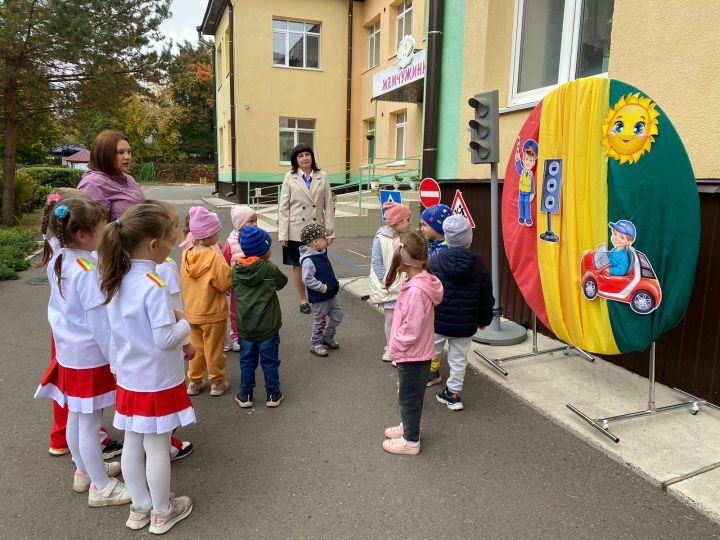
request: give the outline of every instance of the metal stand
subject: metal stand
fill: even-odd
[[[581,349],[567,344],[560,346],[542,350],[538,350],[537,341],[537,321],[536,316],[533,312],[532,317],[532,352],[520,354],[504,358],[492,359],[487,356],[477,349],[473,351],[484,360],[489,365],[506,377],[509,373],[500,365],[504,362],[518,359],[538,356],[549,353],[563,351],[565,355],[569,355],[571,352],[575,352],[584,359],[590,362],[594,362],[594,357]]]
[[[494,315],[491,323],[484,330],[478,330],[472,340],[494,346],[511,345],[523,342],[526,338],[526,328],[511,321],[506,321],[501,324],[501,318],[502,312],[499,301],[500,293],[499,253],[498,249],[499,241],[498,182],[497,163],[491,163],[491,199],[490,203],[491,217],[491,271],[493,295],[495,300],[493,310]]]
[[[606,418],[595,419],[591,418],[575,407],[570,404],[565,404],[569,409],[580,417],[598,431],[616,443],[619,443],[620,439],[615,435],[609,431],[609,423],[614,422],[648,416],[652,416],[656,414],[673,411],[681,409],[690,409],[689,411],[693,416],[700,410],[700,406],[704,405],[716,410],[720,411],[719,407],[703,399],[676,388],[672,388],[675,391],[691,401],[688,401],[658,408],[657,409],[655,401],[655,343],[653,342],[650,350],[649,373],[649,388],[648,405],[645,410],[623,414]]]

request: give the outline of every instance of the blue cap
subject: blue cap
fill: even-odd
[[[634,239],[636,238],[636,228],[634,224],[630,221],[626,220],[619,220],[616,222],[610,222],[609,227],[618,231],[619,232],[626,234],[630,236]]]
[[[446,218],[453,215],[451,210],[446,204],[438,204],[425,209],[421,214],[420,218],[424,221],[434,230],[439,234],[443,234],[443,223]]]
[[[266,231],[258,227],[252,226],[247,226],[242,229],[240,236],[240,245],[243,252],[246,257],[250,257],[254,256],[261,257],[269,251],[271,246],[271,237]]]

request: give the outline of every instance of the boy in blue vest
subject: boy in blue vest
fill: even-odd
[[[327,254],[328,236],[333,232],[318,224],[310,224],[303,228],[301,235],[300,260],[303,281],[308,291],[308,300],[313,306],[314,315],[311,339],[311,353],[317,356],[324,357],[328,356],[328,349],[336,349],[340,346],[334,338],[337,326],[342,322],[343,313],[336,297],[339,291],[339,283],[335,275]]]

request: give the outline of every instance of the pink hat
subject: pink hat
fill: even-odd
[[[195,239],[199,240],[203,240],[211,237],[221,229],[221,224],[220,220],[216,214],[207,210],[203,207],[191,207],[189,211],[190,220],[189,221],[190,232]]]
[[[402,220],[411,216],[411,210],[406,206],[392,202],[388,202],[383,205],[384,214],[386,223],[390,226],[393,226]]]
[[[232,223],[235,230],[241,230],[245,226],[248,221],[256,212],[248,206],[234,205],[231,210],[230,214]]]

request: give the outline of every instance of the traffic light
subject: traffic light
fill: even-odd
[[[468,101],[469,105],[474,109],[474,119],[469,120],[469,130],[471,134],[471,139],[468,148],[471,153],[471,164],[499,163],[499,151],[498,90],[473,95]]]

